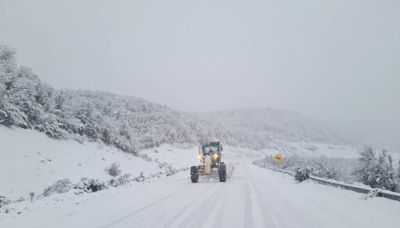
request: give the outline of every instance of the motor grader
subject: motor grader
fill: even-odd
[[[197,183],[199,179],[199,176],[212,175],[218,175],[220,182],[226,182],[226,166],[224,162],[221,162],[221,156],[223,148],[221,142],[210,142],[205,144],[204,144],[199,147],[199,151],[198,158],[200,162],[200,165],[191,167],[190,172],[191,180],[193,183]]]

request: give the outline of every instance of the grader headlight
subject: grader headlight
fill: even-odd
[[[214,160],[218,159],[218,154],[213,154],[212,157]]]

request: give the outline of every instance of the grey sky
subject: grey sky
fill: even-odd
[[[18,50],[19,62],[29,66],[51,85],[60,88],[75,88],[104,90],[120,94],[139,96],[181,110],[194,111],[254,107],[274,107],[295,110],[305,114],[321,118],[341,118],[361,120],[398,120],[400,115],[400,1],[396,0],[241,0],[198,0],[86,1],[74,0],[64,1],[44,0],[40,1],[0,0],[0,43],[10,44]]]

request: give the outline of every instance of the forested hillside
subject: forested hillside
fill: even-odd
[[[308,142],[318,142],[338,144],[350,142],[346,139],[336,134],[318,121],[304,117],[296,113],[272,109],[265,109],[243,110],[194,114],[185,113],[171,109],[165,106],[153,103],[140,98],[121,96],[104,92],[71,90],[58,90],[43,82],[39,78],[30,68],[17,65],[15,49],[5,46],[0,46],[0,124],[9,127],[17,127],[37,130],[53,138],[98,141],[114,146],[124,151],[134,153],[138,150],[163,144],[188,143],[199,143],[209,140],[220,140],[231,145],[259,149],[265,148],[275,141]]]
[[[296,112],[280,110],[271,108],[263,109],[246,109],[230,111],[221,111],[211,112],[203,114],[204,119],[208,119],[220,124],[229,134],[230,138],[234,138],[236,142],[243,143],[247,146],[251,146],[251,148],[260,149],[264,148],[275,141],[284,142],[309,142],[335,144],[350,144],[351,140],[333,131],[322,122],[302,115]]]

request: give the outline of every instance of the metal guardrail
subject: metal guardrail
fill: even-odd
[[[361,186],[357,186],[340,182],[322,178],[311,175],[310,179],[320,184],[336,187],[342,189],[353,191],[360,193],[367,194],[374,190],[375,190],[374,188],[365,187]],[[377,196],[382,197],[393,200],[400,201],[400,193],[397,193],[385,190],[380,189],[376,189],[376,190],[377,191]],[[263,168],[269,169],[275,171],[293,176],[296,174],[292,171],[290,171],[274,167],[270,167],[265,165],[265,164],[254,163],[254,164]]]

